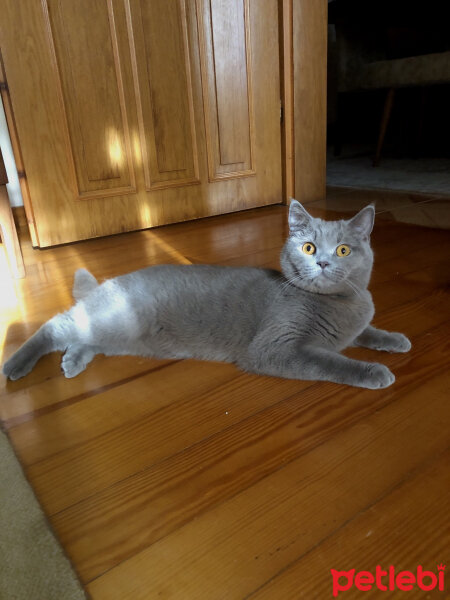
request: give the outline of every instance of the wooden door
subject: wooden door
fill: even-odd
[[[0,42],[30,194],[38,244],[40,247],[282,202],[280,131],[280,97],[278,19],[278,0],[19,0],[0,0]]]

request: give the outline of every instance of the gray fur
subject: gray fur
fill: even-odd
[[[79,269],[75,274],[72,294],[74,299],[78,301],[88,295],[88,293],[99,285],[96,279],[90,272],[85,269]]]
[[[385,388],[396,380],[385,365],[349,359],[340,353],[346,346],[355,345],[393,352],[407,352],[412,345],[404,335],[378,330],[369,325],[374,313],[371,296],[367,289],[373,262],[369,239],[374,219],[374,207],[367,206],[351,220],[328,222],[310,216],[298,202],[292,200],[289,214],[290,233],[281,255],[282,272],[256,268],[241,268],[201,265],[166,265],[154,266],[109,280],[100,285],[88,271],[80,270],[75,274],[74,295],[77,302],[70,310],[49,320],[4,364],[3,373],[11,379],[17,379],[29,373],[41,355],[63,350],[62,368],[66,377],[73,377],[82,372],[97,353],[108,355],[135,355],[175,359],[188,358],[231,362],[250,372],[295,379],[325,380],[368,388]],[[352,249],[346,257],[337,257],[336,248],[344,243]],[[314,254],[303,253],[302,246],[310,241],[317,247]]]

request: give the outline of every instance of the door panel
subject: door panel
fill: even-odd
[[[131,148],[117,44],[113,10],[110,2],[95,3],[90,0],[79,0],[75,3],[59,0],[48,0],[43,6],[47,13],[49,26],[47,30],[49,46],[55,55],[57,78],[61,88],[64,108],[69,135],[69,148],[76,177],[78,196],[85,197],[111,191],[115,196],[120,192],[136,192],[131,157]],[[90,24],[95,21],[95,28]]]
[[[186,9],[184,1],[153,0],[149,3],[138,0],[127,2],[127,19],[138,112],[141,145],[144,157],[144,167],[146,186],[147,190],[191,183],[199,183],[192,85],[186,17]]]
[[[275,203],[282,201],[279,103],[278,0],[109,0],[20,0],[1,0],[0,40],[29,188],[40,247]]]
[[[250,53],[249,13],[248,0],[198,0],[200,20],[199,31],[203,87],[209,170],[209,177],[211,181],[219,179],[255,174],[252,163],[252,99]]]

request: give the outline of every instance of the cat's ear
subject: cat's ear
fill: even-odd
[[[369,238],[371,232],[373,228],[375,215],[375,209],[373,205],[369,205],[364,208],[348,222],[348,226],[353,233],[358,236],[364,238]]]
[[[288,219],[290,231],[295,232],[299,231],[303,229],[310,223],[312,218],[309,214],[297,200],[291,199],[289,210],[289,219]]]

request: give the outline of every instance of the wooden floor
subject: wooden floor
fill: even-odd
[[[450,472],[449,275],[450,239],[449,232],[380,219],[374,230],[375,267],[371,287],[377,309],[375,325],[403,332],[412,339],[412,352],[400,356],[353,348],[348,355],[383,362],[396,374],[397,382],[386,390],[370,391],[329,383],[302,382],[247,375],[228,364],[97,357],[84,373],[70,381],[61,375],[57,354],[43,358],[31,375],[17,382],[0,381],[1,418],[29,479],[56,532],[93,600],[150,600],[154,599],[205,600],[288,600],[333,598],[330,569],[375,571],[376,565],[416,571],[418,564],[435,572],[437,563],[450,564]],[[41,251],[22,241],[27,278],[15,282],[2,272],[1,317],[6,326],[2,335],[2,363],[45,319],[70,306],[73,272],[84,266],[101,279],[157,263],[211,263],[276,267],[286,232],[287,207],[277,206]],[[447,593],[410,591],[407,598],[443,598],[450,594],[450,577],[447,572]],[[338,595],[342,598],[361,598],[356,588]],[[332,217],[337,214],[313,207],[313,215]],[[379,598],[380,592],[375,588],[363,598]],[[393,591],[389,598],[404,597]]]

